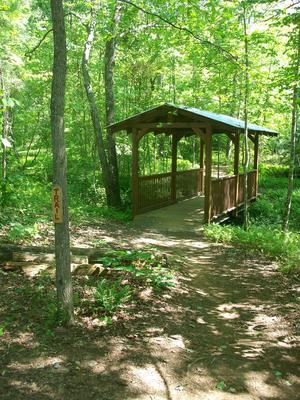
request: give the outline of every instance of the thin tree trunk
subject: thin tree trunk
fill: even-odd
[[[1,144],[2,148],[2,157],[1,161],[2,171],[1,175],[4,182],[7,176],[7,152],[5,142],[8,138],[10,126],[10,116],[9,109],[4,103],[6,102],[3,102],[4,106],[4,108],[2,120],[2,140]],[[4,76],[2,66],[0,66],[0,85],[2,93],[2,96],[3,100],[7,100],[8,96],[9,97],[7,92],[6,87],[4,80]]]
[[[172,62],[172,98],[173,104],[176,104],[176,61],[175,57],[173,57]]]
[[[82,59],[82,69],[84,85],[86,92],[90,108],[90,112],[93,125],[94,132],[96,144],[101,166],[102,171],[103,181],[105,189],[108,207],[109,206],[115,207],[117,205],[114,201],[114,195],[112,187],[112,175],[110,171],[109,166],[106,155],[101,125],[99,117],[100,113],[98,107],[96,103],[95,95],[92,87],[88,64],[95,35],[96,19],[96,15],[92,15],[92,20],[88,29],[88,36],[84,48]]]
[[[238,95],[237,97],[237,71],[236,71],[233,78],[233,94],[231,102],[231,107],[230,114],[228,115],[236,117],[236,102],[239,97]],[[233,144],[232,140],[228,137],[227,136],[226,147],[226,161],[228,165],[230,158],[233,145]]]
[[[66,54],[66,37],[64,21],[64,13],[62,0],[51,0],[51,11],[53,28],[54,46],[53,76],[52,81],[51,104],[51,126],[52,140],[53,162],[53,185],[58,186],[61,190],[61,197],[62,219],[61,223],[55,223],[55,248],[56,270],[56,280],[58,303],[58,311],[63,310],[66,318],[66,324],[74,324],[72,285],[70,263],[70,249],[69,226],[68,208],[67,191],[67,163],[64,136],[64,116],[65,96],[66,74],[67,61]]]
[[[288,183],[288,191],[286,200],[285,204],[282,228],[285,232],[288,230],[292,201],[294,182],[294,176],[296,153],[297,124],[298,118],[298,112],[299,90],[299,83],[300,71],[299,73],[300,65],[300,25],[298,31],[298,41],[297,58],[295,76],[295,83],[293,89],[293,96],[292,119],[290,141],[290,157]]]
[[[9,131],[10,127],[10,115],[9,110],[6,106],[6,108],[3,114],[2,133],[2,139],[7,140],[8,140]],[[2,176],[3,180],[5,180],[7,176],[7,151],[6,146],[2,141]]]
[[[248,202],[248,180],[249,158],[249,154],[248,131],[248,112],[249,90],[249,62],[248,43],[247,22],[246,7],[243,3],[243,17],[244,39],[245,63],[245,86],[244,109],[244,151],[245,149],[244,168],[244,228],[246,231],[249,227]]]
[[[112,21],[111,38],[106,42],[105,55],[104,79],[105,85],[106,123],[107,127],[115,122],[115,107],[114,84],[115,50],[116,52],[116,37],[115,39],[116,32],[121,16],[121,5],[117,0]],[[119,178],[117,156],[115,140],[113,134],[109,128],[107,128],[107,140],[108,160],[110,165],[112,178],[112,201],[116,207],[121,207],[121,202],[119,182]]]

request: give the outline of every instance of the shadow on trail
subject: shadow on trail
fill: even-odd
[[[298,303],[293,288],[276,273],[270,264],[231,248],[209,245],[191,238],[148,235],[129,242],[135,246],[156,246],[169,255],[171,260],[179,266],[179,283],[177,287],[129,306],[126,318],[119,319],[110,327],[88,327],[83,325],[72,328],[69,333],[58,330],[53,338],[48,339],[33,333],[26,320],[29,304],[13,305],[9,302],[9,296],[15,284],[10,277],[0,277],[6,300],[1,305],[1,315],[14,314],[15,326],[9,347],[2,345],[0,387],[0,399],[50,399],[85,399],[118,400],[131,399],[166,400],[189,399],[259,399],[296,400],[300,391],[299,380],[299,343],[296,335]],[[27,285],[25,277],[19,278],[17,284]]]

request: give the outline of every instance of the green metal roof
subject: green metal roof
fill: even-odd
[[[244,130],[245,126],[245,121],[229,116],[199,109],[197,108],[167,103],[130,117],[109,126],[115,131],[131,128],[136,123],[143,122],[144,117],[146,119],[150,114],[161,111],[167,112],[176,110],[185,112],[185,115],[190,114],[191,118],[197,118],[195,119],[211,123],[212,127],[219,132],[223,130],[229,132],[233,130],[238,131],[239,129]],[[248,122],[248,127],[249,133],[258,133],[270,136],[277,136],[279,133],[271,129],[254,124]]]
[[[245,122],[242,120],[229,116],[212,112],[206,111],[191,107],[181,106],[174,106],[177,108],[185,110],[211,120],[213,121],[217,121],[227,125],[241,129],[245,129]],[[278,134],[277,132],[268,128],[257,125],[256,124],[248,123],[248,129],[251,130],[264,133],[270,133],[271,135]]]

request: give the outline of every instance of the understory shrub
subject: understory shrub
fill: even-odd
[[[223,226],[216,224],[212,224],[205,227],[204,232],[206,237],[217,242],[231,244],[252,250],[258,251],[279,261],[282,270],[288,272],[300,268],[300,234],[292,232],[285,233],[278,229],[269,227],[251,226],[249,230],[247,231],[240,227],[227,225],[228,226]]]
[[[96,287],[95,298],[96,302],[98,303],[101,308],[103,308],[106,313],[111,314],[118,308],[121,304],[129,301],[131,297],[131,290],[129,285],[122,285],[120,281],[113,281],[105,279],[101,279]]]
[[[174,278],[173,274],[169,269],[165,258],[148,252],[142,251],[118,250],[113,250],[104,257],[100,258],[99,262],[105,266],[115,271],[125,272],[130,274],[132,278],[144,284],[148,284],[157,290],[169,287],[174,286],[173,278]]]

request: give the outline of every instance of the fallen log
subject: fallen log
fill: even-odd
[[[27,253],[38,254],[42,253],[47,254],[55,254],[55,250],[53,246],[46,247],[40,246],[28,246],[18,245],[7,243],[2,243],[0,246],[0,261],[13,261],[13,253]],[[104,256],[109,252],[113,250],[121,250],[120,248],[116,248],[112,246],[107,246],[100,248],[89,248],[71,247],[71,254],[74,256],[85,256],[88,258],[88,262],[91,263]]]
[[[32,253],[25,251],[23,252],[13,252],[12,255],[12,261],[15,262],[30,262],[39,264],[40,263],[55,262],[55,254],[53,253]],[[78,264],[88,264],[88,257],[83,255],[73,255],[72,253],[71,258],[71,263]]]

